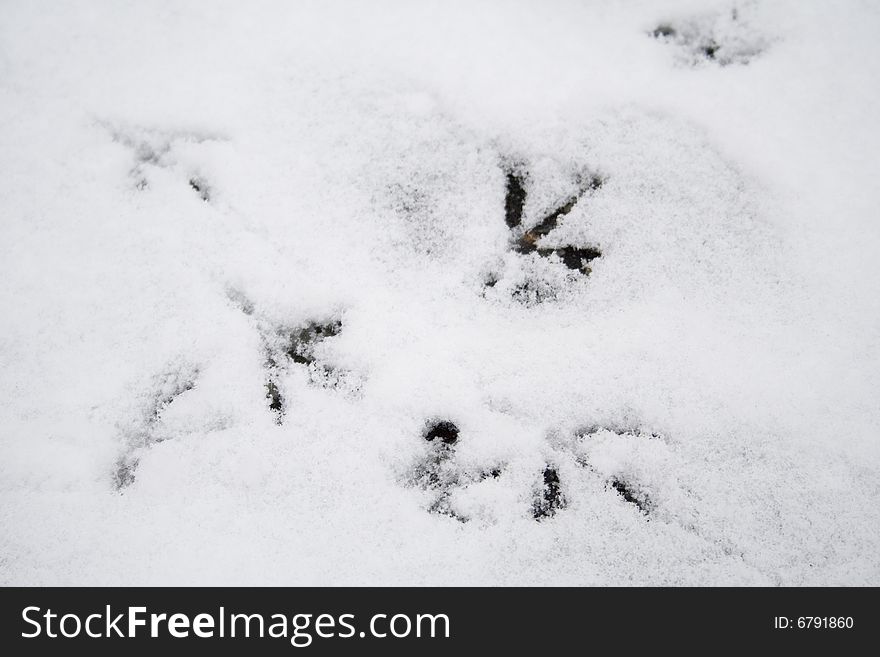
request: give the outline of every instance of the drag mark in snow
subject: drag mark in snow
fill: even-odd
[[[575,450],[575,462],[605,480],[605,489],[614,491],[627,503],[634,505],[642,515],[648,516],[654,509],[655,505],[651,497],[626,465],[619,464],[610,469],[608,465],[600,468],[594,462],[589,454],[589,444],[591,439],[599,435],[610,436],[615,440],[638,441],[640,445],[646,446],[653,443],[643,441],[661,441],[657,446],[665,444],[660,435],[653,432],[645,432],[638,428],[628,429],[617,426],[601,426],[595,425],[578,433],[576,444],[588,446],[588,454],[578,453],[579,449]]]
[[[134,483],[140,455],[144,450],[167,439],[160,427],[162,413],[182,395],[195,387],[199,374],[198,368],[193,366],[181,366],[154,377],[151,396],[152,400],[143,411],[142,415],[123,429],[124,443],[124,451],[117,460],[112,475],[114,488],[120,491]]]
[[[210,189],[206,182],[200,177],[192,177],[189,181],[189,186],[198,194],[202,201],[209,202],[210,200]]]
[[[616,477],[612,477],[609,482],[608,486],[615,491],[627,502],[636,506],[643,514],[647,515],[651,507],[650,498],[635,486],[620,478]]]
[[[116,491],[120,491],[134,483],[136,470],[139,464],[139,458],[130,454],[120,456],[115,465],[113,476],[113,485]]]
[[[226,297],[235,307],[247,316],[253,316],[255,309],[255,304],[239,289],[229,285],[226,290]]]

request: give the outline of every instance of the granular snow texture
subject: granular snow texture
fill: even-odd
[[[880,84],[880,5],[865,1],[585,1],[171,2],[19,2],[0,4],[0,546],[0,583],[33,585],[110,584],[880,585]]]

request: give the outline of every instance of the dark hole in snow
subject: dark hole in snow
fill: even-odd
[[[285,412],[285,406],[283,398],[276,382],[270,379],[265,383],[266,393],[266,397],[269,402],[269,408],[276,416],[276,424],[282,424]]]
[[[517,172],[508,172],[506,176],[505,222],[509,228],[514,228],[521,223],[526,196],[526,192],[524,188],[524,180]]]
[[[596,191],[603,187],[605,183],[605,178],[597,174],[590,175],[590,179],[587,185],[587,191]]]
[[[647,497],[625,481],[617,477],[613,477],[610,481],[610,486],[627,502],[634,505],[643,513],[647,514],[650,508],[650,504]]]
[[[577,247],[568,246],[555,249],[537,249],[537,253],[544,258],[556,254],[569,269],[576,270],[587,276],[592,270],[588,265],[591,261],[603,255],[598,248],[592,247]]]
[[[675,37],[678,31],[672,26],[668,24],[664,23],[657,26],[652,32],[652,36],[656,38],[662,38]]]
[[[717,52],[720,46],[713,41],[710,42],[702,46],[700,50],[703,55],[710,60],[714,60]]]
[[[445,445],[452,445],[456,443],[459,433],[458,427],[451,421],[443,420],[430,423],[424,437],[429,442],[438,439]]]
[[[547,465],[543,472],[543,482],[539,492],[534,501],[532,509],[533,517],[538,520],[554,516],[556,512],[562,509],[566,506],[566,501],[561,489],[561,484],[558,472],[554,467]]]
[[[580,248],[570,246],[555,250],[558,256],[562,259],[565,265],[571,269],[577,269],[582,270],[585,264],[601,256],[601,251],[593,247],[584,247]]]
[[[206,202],[210,200],[210,196],[208,187],[204,180],[198,177],[194,177],[189,180],[189,186],[195,191],[196,191],[201,199]]]

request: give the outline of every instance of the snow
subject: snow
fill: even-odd
[[[0,9],[0,203],[3,233],[0,279],[0,584],[107,584],[880,585],[880,233],[878,44],[880,9],[864,1],[402,2],[266,2],[5,2]],[[538,247],[599,247],[586,276],[548,253],[518,253],[514,238],[577,194],[579,200]],[[505,225],[506,169],[525,171],[522,226]],[[297,347],[300,362],[285,354],[292,332],[338,320],[342,329]],[[424,436],[431,421],[454,421],[460,437],[447,452]],[[559,507],[536,520],[535,503],[548,496],[549,468],[559,480]],[[284,400],[283,414],[269,409],[268,380]],[[583,191],[585,174],[602,176],[601,188]]]

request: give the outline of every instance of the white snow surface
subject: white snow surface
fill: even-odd
[[[692,1],[155,1],[20,2],[0,3],[0,583],[32,585],[240,584],[259,585],[880,585],[880,445],[880,5],[866,0]],[[580,200],[543,244],[600,247],[588,277],[551,258],[512,252],[505,217],[505,166],[527,168],[524,227],[532,226],[575,191],[579,172],[598,173],[606,183]],[[280,330],[338,318],[342,330],[314,345],[316,365],[289,364],[274,370],[286,409],[281,425],[269,408],[267,345]],[[432,418],[457,424],[447,514],[430,512],[436,492],[413,476],[434,448],[422,436]],[[537,521],[531,511],[547,467],[556,469],[565,505]],[[132,481],[114,485],[124,458],[137,458]],[[529,280],[548,293],[542,300],[517,296]],[[643,509],[620,493],[617,480],[648,501]],[[658,25],[673,25],[675,35],[652,35]]]

